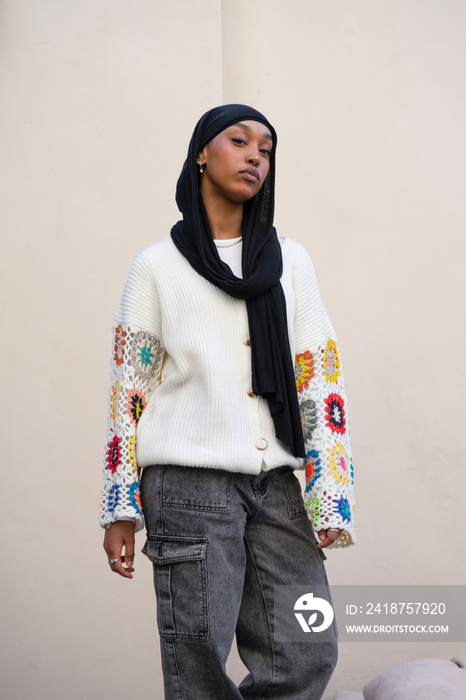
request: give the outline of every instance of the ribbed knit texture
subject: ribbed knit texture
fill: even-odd
[[[286,464],[298,469],[301,463],[276,436],[267,400],[251,395],[251,355],[246,302],[232,297],[200,276],[177,249],[169,237],[143,251],[133,263],[114,322],[107,440],[104,463],[104,481],[101,506],[101,524],[135,517],[137,531],[144,526],[139,497],[139,470],[152,464],[179,464],[188,467],[220,468],[236,472],[254,474]],[[288,331],[292,356],[296,358],[296,382],[306,448],[306,501],[315,529],[341,527],[345,532],[333,546],[344,546],[355,541],[353,483],[348,413],[336,337],[322,302],[313,266],[307,251],[298,243],[282,238],[283,274],[281,279],[287,306]]]

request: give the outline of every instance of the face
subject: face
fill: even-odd
[[[233,202],[244,202],[256,195],[262,186],[269,171],[270,163],[270,156],[273,145],[272,136],[269,129],[262,123],[250,120],[238,123],[228,128],[216,136],[199,154],[198,163],[203,165],[204,172],[201,177],[201,192],[204,197],[221,197]]]

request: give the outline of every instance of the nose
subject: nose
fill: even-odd
[[[252,154],[250,151],[250,155],[247,156],[247,161],[249,165],[257,167],[260,163],[259,154],[258,150],[255,150]]]

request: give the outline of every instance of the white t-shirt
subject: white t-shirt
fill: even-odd
[[[242,237],[237,237],[237,238],[222,240],[215,239],[214,241],[217,247],[220,259],[229,266],[235,276],[241,279],[243,278],[242,273]]]

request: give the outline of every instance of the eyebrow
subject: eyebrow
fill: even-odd
[[[248,126],[242,123],[238,122],[239,123],[234,124],[234,126],[238,126],[248,132],[252,132],[252,129]],[[271,141],[273,141],[272,136],[268,133],[264,132],[263,135],[263,137]]]

